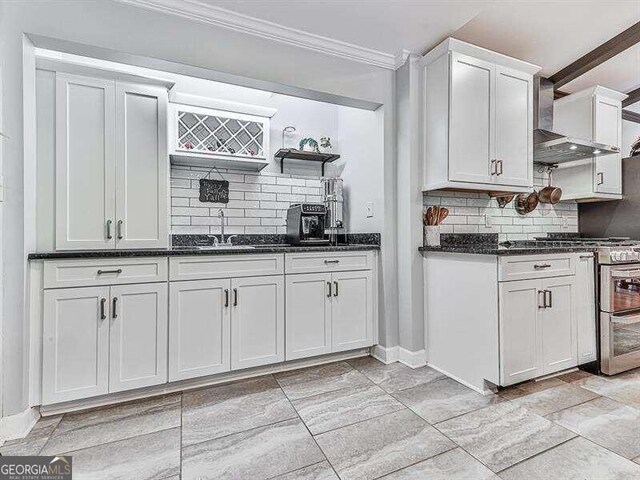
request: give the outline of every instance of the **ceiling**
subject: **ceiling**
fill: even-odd
[[[446,37],[450,36],[539,65],[544,76],[550,76],[619,33],[640,21],[640,0],[587,1],[583,0],[538,1],[514,0],[455,0],[451,1],[409,0],[198,0],[202,2],[281,25],[393,55],[404,49],[421,54],[425,53]],[[597,83],[620,91],[627,92],[640,86],[640,47],[633,47],[563,87],[563,91],[572,92]]]

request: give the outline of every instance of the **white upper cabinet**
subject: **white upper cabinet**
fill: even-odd
[[[167,245],[167,217],[168,213],[167,198],[167,93],[165,89],[151,86],[119,83],[116,89],[116,132],[117,136],[116,185],[116,243],[119,248],[159,248]]]
[[[167,187],[167,92],[164,88],[145,85],[136,85],[57,72],[56,80],[56,249],[160,248],[167,245],[167,214],[168,210]]]
[[[596,86],[564,97],[554,102],[554,130],[560,133],[592,140],[596,142],[621,148],[622,142],[622,102],[627,95],[600,86]],[[615,200],[622,198],[622,153],[616,153],[563,164],[554,172],[554,183],[563,190],[563,200],[592,201]]]
[[[56,249],[95,249],[114,248],[115,196],[115,85],[113,81],[97,79],[68,74],[58,74],[56,78]]]
[[[540,67],[453,39],[448,39],[425,56],[420,63],[423,74],[423,113],[422,117],[423,145],[423,190],[444,189],[502,191],[525,191],[533,185],[533,75]]]

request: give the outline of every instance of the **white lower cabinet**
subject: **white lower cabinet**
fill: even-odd
[[[167,300],[166,283],[154,284],[90,287],[44,290],[43,395],[43,404],[56,403],[164,383],[167,379],[166,364],[167,336]]]
[[[230,311],[229,306],[230,282],[227,278],[219,280],[202,280],[178,282],[172,282],[170,288],[169,369],[169,380],[173,381],[230,371]]]
[[[298,274],[286,276],[286,290],[287,294],[286,311],[286,359],[290,360],[324,354],[331,352],[331,331],[332,321],[331,314],[332,286],[330,273],[315,273],[313,274]]]
[[[115,392],[165,383],[167,379],[167,326],[168,320],[167,283],[155,284],[123,285],[110,287],[111,291],[110,361],[109,366],[109,392]]]
[[[577,366],[577,328],[575,303],[575,276],[570,276],[506,282],[500,283],[500,328],[501,360],[501,384],[505,386]]]
[[[576,268],[575,298],[575,305],[578,339],[577,337],[578,349],[578,364],[583,364],[597,360],[596,339],[595,289],[594,274],[594,256],[582,254],[579,257]]]
[[[232,293],[231,316],[231,369],[239,369],[253,367],[284,361],[285,357],[284,349],[285,311],[284,276],[266,276],[264,277],[254,277],[236,278],[231,280]]]
[[[108,393],[109,331],[108,307],[109,287],[87,287],[44,291],[43,356],[43,403],[48,404],[105,394]]]
[[[287,275],[287,360],[371,346],[373,342],[374,316],[374,303],[371,271],[343,272]]]

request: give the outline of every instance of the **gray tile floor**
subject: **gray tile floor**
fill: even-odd
[[[335,480],[402,479],[449,480],[529,479],[596,480],[640,480],[640,369],[612,377],[596,377],[579,371],[539,382],[531,382],[501,391],[498,395],[482,396],[427,367],[414,370],[398,363],[386,365],[369,357],[267,376],[95,410],[41,419],[27,438],[6,443],[0,450],[3,455],[73,454],[75,479],[114,479]]]

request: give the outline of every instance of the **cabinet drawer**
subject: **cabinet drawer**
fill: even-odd
[[[44,262],[44,288],[55,288],[143,283],[167,281],[168,275],[168,262],[166,257],[150,257],[148,258],[105,259],[52,260]]]
[[[284,259],[282,254],[270,255],[251,254],[247,255],[233,255],[197,256],[174,257],[169,259],[170,269],[170,277],[171,281],[182,280],[191,280],[259,276],[284,274]]]
[[[576,254],[567,254],[541,255],[523,256],[506,256],[500,258],[498,279],[501,281],[522,280],[562,276],[575,274],[575,264]]]
[[[356,252],[332,252],[300,253],[285,254],[285,272],[288,274],[303,273],[324,272],[364,270],[371,270],[373,267],[373,257],[374,253],[370,251],[360,251]]]

